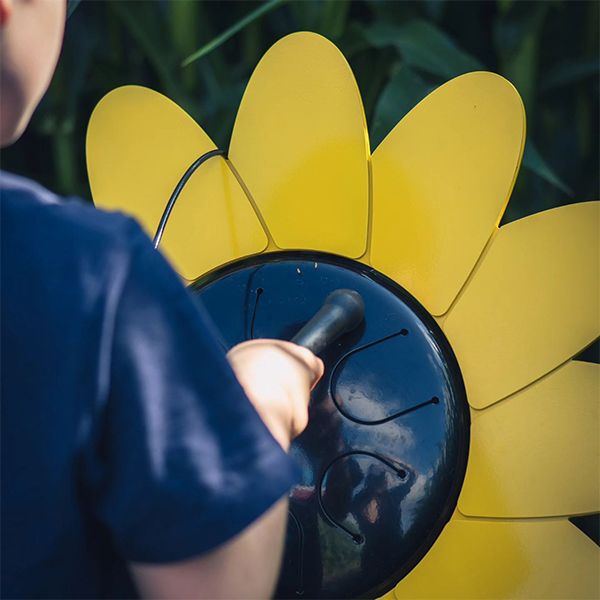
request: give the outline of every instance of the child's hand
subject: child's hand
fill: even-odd
[[[242,387],[276,440],[287,450],[292,439],[301,433],[308,423],[308,404],[311,391],[323,374],[324,366],[321,360],[305,348],[286,341],[266,339],[260,339],[241,343],[230,350],[227,357]]]

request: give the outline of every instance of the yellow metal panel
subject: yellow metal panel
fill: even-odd
[[[526,386],[572,357],[596,338],[600,329],[599,251],[600,202],[588,202],[566,206],[536,214],[501,227],[479,265],[443,324],[443,328],[457,356],[464,379],[470,404],[475,408],[483,408]]]
[[[192,163],[204,153],[216,148],[212,141],[188,114],[163,95],[144,87],[126,86],[112,91],[102,99],[92,114],[87,133],[87,159],[90,184],[95,204],[102,208],[123,210],[137,217],[149,236],[153,236],[167,201],[181,177]],[[213,157],[198,169],[185,186],[168,221],[161,246],[183,278],[190,280],[223,263],[245,255],[260,252],[266,247],[267,239],[250,203],[235,176],[221,157]]]
[[[474,415],[472,420],[470,450],[466,476],[458,505],[460,512],[473,516],[506,517],[534,517],[568,515],[600,512],[600,366],[589,363],[572,361],[522,391]]]
[[[599,567],[600,549],[586,536],[567,520],[521,522],[517,521],[495,521],[453,520],[447,526],[424,559],[396,586],[395,593],[397,600],[411,599],[476,600],[499,599],[590,599],[599,597],[600,589]]]
[[[519,94],[507,80],[493,73],[477,72],[460,76],[437,89],[414,108],[392,131],[373,153],[373,223],[370,262],[376,268],[391,277],[411,292],[434,315],[444,314],[459,292],[503,213],[509,198],[520,163],[525,135],[525,114]]]
[[[363,253],[366,246],[368,215],[368,165],[369,149],[365,118],[359,91],[348,64],[335,46],[319,35],[303,32],[290,35],[277,42],[264,56],[254,71],[242,100],[234,127],[229,155],[232,162],[261,210],[276,244],[281,248],[315,249],[355,257]]]

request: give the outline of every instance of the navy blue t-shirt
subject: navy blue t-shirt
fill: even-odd
[[[61,202],[50,192],[25,179],[4,173],[0,175],[1,213],[1,597],[89,598],[130,596],[135,593],[127,576],[126,562],[162,563],[195,557],[230,539],[274,504],[295,481],[296,469],[261,421],[233,375],[210,322],[177,277],[133,220],[118,214],[105,213],[75,201]]]

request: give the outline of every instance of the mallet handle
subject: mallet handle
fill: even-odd
[[[290,341],[307,348],[315,354],[319,354],[330,344],[343,334],[352,330],[360,324],[364,317],[364,303],[359,293],[353,290],[345,289],[338,289],[327,296],[323,305],[319,310],[300,330]]]

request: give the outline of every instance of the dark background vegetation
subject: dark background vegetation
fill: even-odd
[[[598,198],[599,64],[599,3],[595,1],[524,1],[520,0],[454,1],[274,0],[264,3],[245,1],[202,2],[190,0],[84,0],[67,24],[63,54],[53,83],[24,138],[2,155],[2,168],[35,178],[54,191],[91,198],[86,179],[84,149],[86,124],[93,108],[103,95],[119,85],[135,83],[158,89],[182,105],[203,126],[219,147],[226,149],[238,105],[247,80],[261,56],[278,38],[297,30],[315,30],[335,42],[348,59],[361,88],[373,149],[410,108],[436,86],[464,72],[485,68],[504,75],[515,84],[526,104],[528,137],[524,163],[505,221],[562,204]],[[201,48],[203,55],[182,68],[182,62]]]

